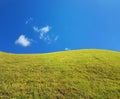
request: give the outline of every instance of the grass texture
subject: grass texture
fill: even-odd
[[[120,99],[120,53],[112,51],[91,49],[92,50],[79,50],[67,51],[43,54],[13,54],[0,52],[0,99]]]

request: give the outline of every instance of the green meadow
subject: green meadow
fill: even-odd
[[[0,52],[0,99],[120,99],[120,53],[118,52],[111,51],[105,50],[98,50],[92,49],[90,50],[79,50],[67,51],[50,53],[42,54],[16,54],[6,53]]]

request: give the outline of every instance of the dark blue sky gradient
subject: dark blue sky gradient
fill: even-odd
[[[104,49],[120,51],[120,0],[0,0],[0,51],[2,51],[14,53],[44,53],[48,52],[61,51],[67,48],[74,50],[75,49],[82,49],[91,48]],[[46,43],[40,39],[38,33],[37,33],[33,30],[33,26],[37,26],[41,28],[47,25],[51,27],[51,29],[48,34],[51,36],[59,36],[58,40],[50,44]],[[20,35],[24,35],[28,38],[32,39],[33,40],[30,46],[26,47],[25,47],[15,44],[15,42],[18,38]],[[33,20],[28,22],[28,24],[24,24],[29,18],[33,18]]]

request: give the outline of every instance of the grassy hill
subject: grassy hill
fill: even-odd
[[[109,51],[103,50],[96,50],[92,49],[94,50],[79,50],[71,51],[59,52],[44,54],[14,54],[4,53],[0,52],[0,99],[120,99],[120,53],[118,52]]]

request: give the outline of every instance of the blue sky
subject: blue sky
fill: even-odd
[[[120,0],[0,0],[0,51],[2,51],[14,53],[43,53],[50,52],[67,50],[84,49],[91,48],[104,49],[120,51]]]

